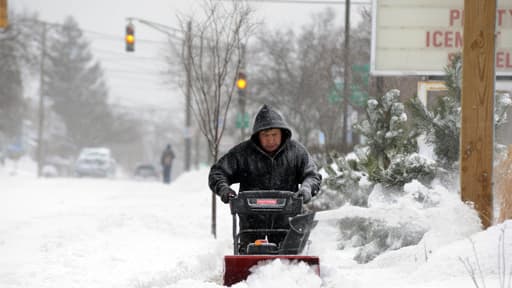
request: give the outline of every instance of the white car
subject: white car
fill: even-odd
[[[82,149],[77,160],[75,164],[74,171],[75,176],[80,177],[114,177],[116,170],[116,162],[112,157],[110,149],[102,147],[95,147],[91,148],[86,148]]]

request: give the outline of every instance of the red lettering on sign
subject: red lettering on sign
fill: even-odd
[[[507,52],[501,51],[496,53],[496,67],[499,68],[512,68],[512,64],[510,52]]]
[[[498,26],[501,26],[502,24],[504,14],[506,14],[506,10],[504,9],[497,9]]]
[[[433,46],[436,47],[441,47],[442,45],[442,34],[444,34],[440,31],[435,31],[433,34]]]
[[[448,31],[446,32],[445,33],[444,46],[447,47],[453,47],[453,33],[452,31]]]
[[[458,32],[455,33],[455,48],[459,48],[463,47],[463,33],[458,31]]]
[[[459,9],[450,9],[449,14],[450,12],[449,17],[450,21],[450,26],[454,26],[455,19],[456,20],[460,20],[461,16],[461,13]]]
[[[496,67],[498,68],[502,68],[504,67],[503,60],[504,60],[503,57],[503,52],[497,52],[496,55]]]
[[[441,31],[426,31],[425,37],[425,43],[427,48],[431,47],[442,48],[461,48],[463,45],[463,35],[461,31]]]

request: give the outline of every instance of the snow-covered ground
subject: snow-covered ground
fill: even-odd
[[[34,175],[35,167],[28,162],[21,162],[15,173],[12,166],[0,167],[0,288],[85,287],[89,288],[148,287],[188,288],[193,287],[222,287],[223,255],[231,254],[231,216],[227,206],[217,200],[217,240],[210,235],[211,193],[207,186],[207,169],[184,173],[170,185],[153,182],[140,182],[127,180],[52,178],[37,179]],[[320,256],[320,278],[305,265],[276,261],[255,267],[248,280],[232,286],[237,288],[256,287],[302,287],[385,288],[476,287],[464,266],[473,267],[479,287],[511,287],[510,278],[512,267],[512,220],[480,232],[473,213],[462,205],[455,194],[445,191],[442,203],[438,208],[429,210],[423,217],[430,229],[419,244],[383,254],[368,264],[358,264],[352,259],[356,249],[337,250],[337,219],[348,213],[365,213],[353,206],[317,214],[318,225],[312,233],[309,254]],[[397,220],[408,219],[411,207],[383,207],[376,214],[394,215]],[[505,283],[500,284],[500,273],[505,273]],[[506,271],[499,266],[500,260],[505,261]]]

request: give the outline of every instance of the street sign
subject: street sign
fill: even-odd
[[[352,73],[353,77],[352,82],[355,83],[359,83],[367,88],[369,84],[369,79],[370,65],[368,64],[364,64],[362,65],[352,65]]]
[[[236,124],[236,128],[249,128],[249,124],[250,120],[249,121],[249,116],[248,112],[245,112],[243,115],[240,113],[237,114]]]
[[[355,83],[351,85],[350,97],[350,101],[351,105],[360,107],[364,107],[366,105],[369,95],[365,88]],[[335,86],[330,90],[327,96],[329,103],[334,104],[339,102],[342,103],[343,97],[344,83],[340,82],[336,82]]]

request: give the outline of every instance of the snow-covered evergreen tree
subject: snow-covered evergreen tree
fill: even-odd
[[[400,90],[393,89],[387,92],[384,96],[379,99],[368,99],[367,118],[353,127],[366,138],[366,144],[355,148],[359,158],[359,164],[368,174],[369,180],[375,183],[380,183],[389,187],[400,187],[414,179],[420,179],[427,183],[433,178],[435,170],[435,163],[430,162],[422,156],[417,154],[418,150],[417,138],[420,132],[414,128],[407,125],[408,116],[405,111],[404,105],[400,101]]]
[[[459,160],[461,105],[461,92],[462,60],[461,55],[457,54],[449,65],[445,69],[446,74],[445,81],[448,91],[447,96],[439,98],[432,111],[429,111],[417,97],[411,99],[407,104],[412,112],[414,125],[426,135],[427,143],[431,143],[439,166],[449,170],[454,170]],[[507,110],[512,103],[510,99],[510,95],[506,93],[497,93],[495,96],[495,130],[507,121]]]
[[[16,54],[17,46],[16,41],[7,39],[0,39],[0,49],[1,53],[0,58],[0,81],[0,134],[5,134],[5,137],[14,137],[18,132],[19,134],[23,118],[23,89],[20,62]]]
[[[460,132],[460,102],[461,94],[460,83],[462,75],[461,66],[461,59],[460,55],[456,55],[451,63],[445,68],[446,76],[446,85],[448,89],[447,96],[439,98],[433,110],[429,111],[416,96],[407,103],[412,112],[414,125],[426,134],[426,142],[432,145],[439,166],[452,171],[459,158]]]
[[[401,193],[402,186],[416,179],[427,185],[434,177],[436,170],[436,163],[418,154],[417,138],[419,134],[417,130],[409,127],[407,122],[408,118],[403,105],[400,101],[400,91],[393,89],[379,99],[372,99],[368,100],[367,118],[355,126],[356,130],[366,137],[366,144],[357,146],[354,151],[349,157],[339,156],[333,157],[333,164],[323,168],[328,175],[323,182],[322,193],[311,202],[312,209],[330,209],[339,207],[346,203],[358,206],[367,207],[368,198],[375,184],[381,184],[388,193]]]
[[[110,128],[113,122],[112,114],[107,103],[108,89],[103,77],[103,71],[99,63],[93,59],[88,42],[85,38],[77,23],[72,17],[68,17],[62,25],[55,29],[54,33],[49,37],[45,69],[45,93],[53,102],[53,109],[62,119],[65,123],[67,128],[67,136],[71,140],[71,144],[75,150],[85,146],[94,145],[102,145],[110,132]]]
[[[20,136],[22,124],[25,115],[24,84],[24,79],[23,74],[29,70],[34,62],[38,50],[33,39],[34,29],[38,29],[34,24],[37,17],[29,15],[20,15],[13,12],[9,18],[11,25],[0,34],[0,135],[0,150],[9,142]],[[18,21],[21,17],[25,18],[25,22]],[[32,23],[31,19],[35,20]]]

